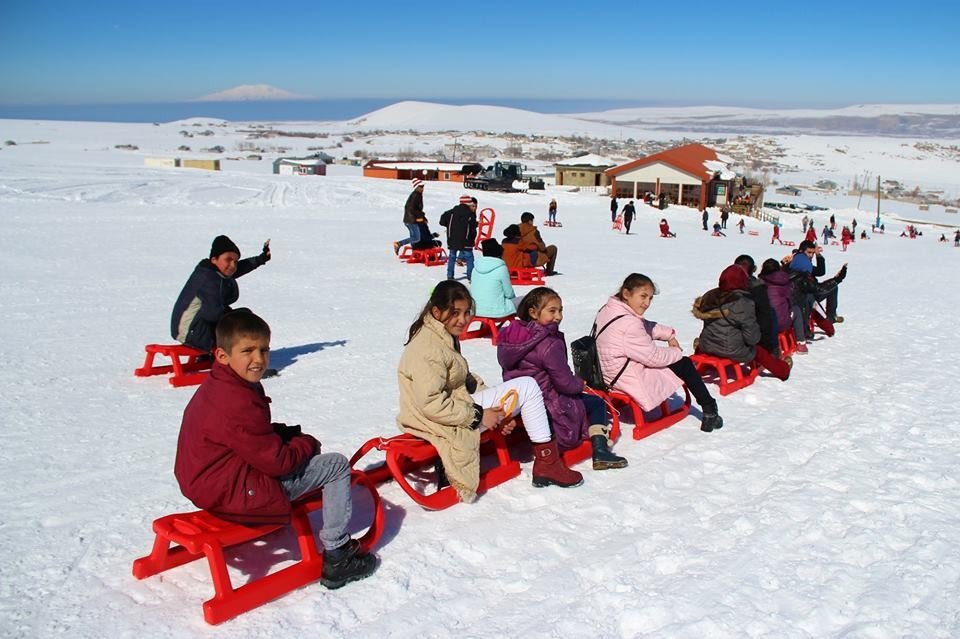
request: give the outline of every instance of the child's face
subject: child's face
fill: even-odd
[[[256,383],[260,381],[269,365],[270,341],[268,337],[242,335],[234,343],[228,352],[218,346],[215,351],[217,361],[228,366],[244,380],[251,383]]]
[[[563,318],[563,312],[562,303],[559,297],[554,296],[547,299],[546,303],[537,310],[532,310],[530,314],[532,319],[541,325],[548,325],[552,323],[560,323]]]
[[[654,289],[649,285],[642,285],[631,290],[625,289],[623,293],[623,297],[629,307],[642,317],[651,304],[654,296]]]
[[[237,253],[228,251],[210,259],[211,261],[221,274],[227,277],[233,276],[237,269],[237,263],[240,257]]]
[[[449,334],[456,337],[460,336],[471,320],[473,314],[470,302],[467,300],[457,300],[451,309],[445,312],[435,307],[431,309],[432,316],[443,324]]]

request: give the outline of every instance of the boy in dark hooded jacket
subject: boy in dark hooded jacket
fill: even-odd
[[[213,240],[209,258],[200,261],[181,291],[175,303],[171,318],[171,336],[179,342],[210,353],[215,345],[214,330],[218,321],[231,309],[230,305],[236,302],[239,296],[239,288],[235,280],[267,263],[271,258],[269,239],[264,243],[261,255],[240,260],[240,251],[236,244],[225,235],[220,235]]]

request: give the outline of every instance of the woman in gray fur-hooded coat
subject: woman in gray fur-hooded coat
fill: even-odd
[[[761,331],[756,316],[755,304],[751,298],[748,289],[749,284],[747,273],[739,265],[730,265],[722,273],[719,280],[719,287],[711,290],[695,300],[692,311],[695,317],[703,321],[704,325],[699,338],[698,351],[744,363],[752,362],[756,356],[756,348],[761,338]]]

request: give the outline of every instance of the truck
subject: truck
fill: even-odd
[[[465,176],[464,181],[464,187],[468,189],[474,189],[514,193],[529,189],[544,189],[544,184],[542,180],[523,178],[523,167],[519,162],[504,162],[498,161],[486,168],[477,163],[465,165],[461,169]],[[526,188],[522,189],[515,186],[515,182],[526,182]]]

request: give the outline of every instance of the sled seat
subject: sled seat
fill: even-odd
[[[753,230],[747,231],[747,233],[750,236],[759,236],[759,231]]]
[[[473,316],[470,323],[462,333],[459,339],[462,341],[475,338],[490,338],[493,345],[497,344],[499,332],[502,328],[517,317],[514,313],[510,315],[498,318],[493,318],[478,316]],[[475,323],[480,325],[476,328],[470,328]]]
[[[530,267],[526,268],[512,268],[508,269],[511,284],[518,285],[540,286],[544,284],[543,273],[543,269],[536,267]]]
[[[622,230],[623,226],[623,217],[618,215],[615,220],[612,224],[612,230],[617,231]]]
[[[172,374],[169,378],[169,383],[175,387],[179,387],[200,384],[206,377],[212,365],[212,359],[205,358],[201,360],[200,358],[209,355],[203,351],[183,344],[147,344],[145,348],[146,354],[143,366],[134,371],[134,376],[143,377]],[[158,354],[167,357],[171,360],[171,365],[154,365],[154,359]],[[187,358],[182,362],[181,357]]]
[[[690,356],[700,376],[711,375],[711,370],[715,373],[721,395],[725,396],[750,385],[755,381],[759,373],[758,368],[754,365],[742,364],[726,358],[717,357],[703,353],[697,353]]]
[[[634,440],[640,440],[675,424],[685,418],[689,412],[691,401],[689,392],[684,385],[685,397],[683,403],[675,407],[670,408],[670,398],[661,403],[657,409],[655,417],[650,417],[631,396],[624,392],[612,389],[603,394],[614,408],[614,414],[623,409],[631,410],[634,427],[632,434]]]
[[[662,238],[675,238],[676,236],[672,234],[668,233],[662,233],[661,231],[660,236]]]
[[[796,245],[795,241],[787,240],[785,240],[780,243],[784,246],[791,246],[791,247]]]
[[[778,344],[781,352],[781,356],[784,357],[791,355],[797,351],[797,343],[792,326],[789,327],[778,333]]]
[[[408,245],[404,245],[398,255],[400,259],[410,264],[423,264],[426,266],[434,266],[445,265],[447,262],[447,254],[444,248],[440,247],[436,247],[428,249],[413,249]]]
[[[561,222],[557,221],[550,221],[548,220],[543,222],[543,226],[550,227],[558,228],[563,226]]]
[[[393,479],[407,495],[423,508],[429,510],[442,510],[459,503],[459,496],[454,486],[446,486],[429,494],[416,490],[407,477],[408,473],[436,464],[439,459],[436,449],[426,440],[405,433],[387,438],[379,437],[368,440],[350,459],[351,468],[371,450],[376,449],[386,453],[386,461],[363,470],[375,485]],[[486,430],[481,435],[481,472],[478,495],[496,486],[520,475],[520,464],[511,458],[504,436],[497,430]],[[484,461],[491,457],[490,452],[494,453],[495,465],[484,470]]]
[[[324,554],[317,544],[308,514],[322,507],[322,489],[308,494],[293,502],[291,524],[296,534],[300,553],[299,561],[276,572],[257,578],[237,588],[233,587],[223,549],[262,538],[284,527],[280,524],[249,526],[223,520],[204,510],[163,516],[152,523],[156,536],[151,554],[134,560],[132,570],[134,578],[141,580],[205,556],[208,563],[215,590],[215,596],[203,603],[204,620],[210,624],[218,624],[321,578]],[[384,510],[374,484],[364,473],[352,471],[351,484],[363,486],[371,494],[374,512],[372,525],[359,540],[362,551],[368,551],[377,543],[384,530]]]

